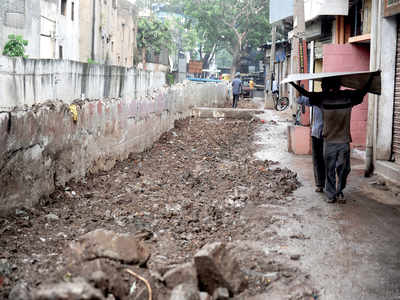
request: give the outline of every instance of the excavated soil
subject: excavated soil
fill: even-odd
[[[159,279],[169,269],[178,264],[190,261],[195,253],[205,244],[215,241],[221,241],[235,245],[236,258],[249,280],[249,288],[236,299],[242,299],[262,293],[278,294],[293,299],[314,299],[309,296],[316,293],[308,286],[308,275],[304,274],[291,263],[296,257],[284,257],[279,251],[279,237],[273,228],[282,222],[282,216],[274,214],[273,207],[284,207],[292,201],[291,193],[299,186],[296,174],[287,169],[279,169],[273,161],[258,161],[254,159],[253,133],[260,123],[249,121],[187,119],[176,123],[175,128],[164,134],[148,151],[133,155],[128,160],[120,162],[110,171],[92,175],[78,182],[71,182],[65,187],[59,188],[36,209],[19,209],[11,216],[0,220],[0,299],[7,299],[9,292],[21,279],[34,288],[46,282],[65,280],[90,273],[94,264],[102,267],[115,283],[107,289],[118,299],[135,299],[134,295],[128,296],[133,278],[123,272],[124,264],[103,258],[89,262],[83,266],[70,263],[69,255],[65,250],[69,244],[87,232],[100,228],[122,233],[127,232],[135,234],[151,247],[151,257],[146,266],[133,267],[136,272],[149,279],[156,299],[168,298],[169,292]],[[143,298],[144,284],[138,292],[136,299]]]
[[[240,98],[238,102],[237,108],[242,109],[259,109],[259,104],[251,99],[252,98]],[[231,100],[225,102],[224,105],[225,108],[231,108],[232,106],[232,99],[229,99]]]

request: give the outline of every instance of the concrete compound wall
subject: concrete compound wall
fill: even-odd
[[[55,80],[56,74],[47,74],[42,78],[22,78],[20,73],[6,75],[0,72],[1,87],[7,81],[8,96],[14,96],[7,103],[18,103],[16,108],[6,111],[0,111],[0,212],[4,213],[15,207],[35,205],[40,199],[52,193],[56,186],[62,186],[69,180],[83,178],[87,173],[111,169],[118,160],[126,159],[131,152],[139,152],[150,146],[164,132],[172,128],[175,120],[190,116],[192,106],[221,106],[226,99],[227,89],[226,84],[205,83],[201,84],[185,82],[170,88],[160,86],[160,71],[148,71],[140,74],[133,70],[128,70],[123,75],[121,68],[114,67],[109,70],[103,66],[95,66],[84,84],[86,95],[92,95],[96,100],[81,100],[73,102],[78,106],[78,121],[74,122],[68,105],[82,88],[77,73],[58,73],[57,78],[69,87],[57,90]],[[75,70],[82,70],[82,64],[67,62],[57,62],[60,68],[64,63]],[[36,62],[36,67],[49,64],[56,71],[55,62]],[[45,95],[47,100],[52,96],[63,100],[44,101],[38,95]],[[111,79],[102,78],[100,70],[109,72]],[[25,92],[18,91],[15,87],[21,87],[25,81]],[[105,86],[110,88],[109,97],[105,97]],[[17,61],[15,71],[24,64]],[[21,104],[33,104],[37,105],[22,108]],[[0,100],[4,102],[4,88]],[[34,86],[34,98],[31,93]],[[114,97],[121,93],[123,97]],[[71,88],[76,83],[75,91]],[[35,86],[34,81],[40,81]],[[106,82],[111,80],[112,84]]]
[[[4,56],[0,56],[0,110],[8,110],[23,106],[43,103],[49,100],[62,99],[66,104],[78,99],[101,99],[107,97],[113,98],[136,99],[146,96],[149,90],[162,87],[165,83],[165,75],[166,67],[158,65],[149,65],[145,71],[122,67],[83,63],[65,60],[12,59]]]

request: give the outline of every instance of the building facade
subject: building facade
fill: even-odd
[[[134,65],[134,60],[136,53],[137,16],[138,16],[137,8],[131,1],[125,0],[92,0],[81,2],[80,11],[80,19],[81,29],[79,41],[80,57],[80,61],[92,61],[98,63],[131,67]]]
[[[12,0],[1,0],[0,5],[0,50],[7,43],[9,34],[22,35],[28,42],[25,53],[31,58],[56,59],[63,59],[129,67],[133,67],[136,54],[136,40],[138,9],[134,1],[128,0]]]
[[[80,25],[79,21],[80,9],[80,0],[41,0],[40,6],[41,14],[40,47],[40,58],[49,59],[58,59],[79,60],[79,47]]]
[[[381,70],[381,82],[382,92],[380,96],[371,96],[374,102],[369,108],[369,119],[371,155],[370,163],[374,168],[376,172],[389,178],[399,180],[400,176],[400,18],[400,1],[390,0],[380,0],[373,3],[373,21],[371,25],[372,36],[370,42],[374,44],[373,57],[371,54],[371,67]]]
[[[26,54],[31,58],[40,58],[40,27],[41,23],[40,16],[40,0],[2,0],[0,3],[0,49],[2,50],[8,41],[8,37],[10,34],[21,35],[26,40],[28,40],[28,44],[26,48]]]

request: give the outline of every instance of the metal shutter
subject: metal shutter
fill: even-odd
[[[393,121],[393,140],[392,149],[394,158],[397,163],[400,164],[400,21],[398,18],[397,39],[396,62],[395,88],[394,95],[394,100]]]

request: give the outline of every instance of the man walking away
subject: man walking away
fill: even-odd
[[[232,82],[233,101],[232,107],[235,108],[237,107],[238,99],[239,101],[239,96],[241,92],[242,84],[240,77],[240,73],[236,73],[235,78]]]
[[[316,192],[322,193],[325,186],[325,166],[323,148],[324,143],[323,142],[322,131],[323,133],[323,117],[321,109],[317,106],[312,106],[313,110],[312,127],[311,137],[312,139],[312,157],[314,172],[314,176],[316,187]],[[297,103],[301,105],[311,106],[310,104],[309,97],[301,96],[297,98]]]
[[[350,125],[352,107],[362,103],[363,99],[371,85],[374,74],[372,74],[364,87],[360,90],[340,90],[340,81],[336,78],[327,78],[322,81],[322,92],[309,92],[294,83],[291,83],[300,93],[308,97],[311,105],[316,105],[320,107],[323,113],[324,156],[326,168],[326,182],[325,191],[328,197],[325,202],[332,203],[338,201],[345,204],[343,190],[346,186],[347,178],[350,172],[350,144],[351,140]],[[336,183],[336,174],[338,179]]]

